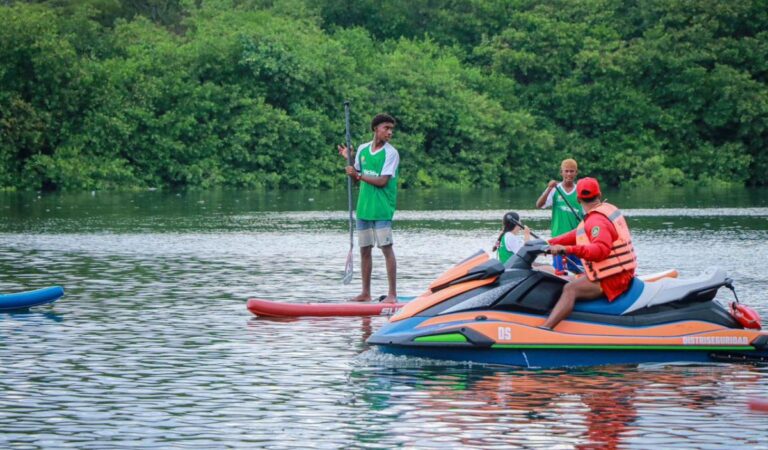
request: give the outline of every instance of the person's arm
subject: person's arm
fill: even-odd
[[[359,180],[359,161],[358,159],[359,151],[352,154],[354,161],[354,166],[345,166],[345,170],[346,174],[354,180]],[[337,148],[339,155],[343,157],[347,162],[347,154],[350,150],[344,145],[338,145]]]
[[[358,147],[357,151],[354,155],[354,162],[352,166],[346,166],[345,169],[346,174],[351,178],[356,181],[361,181],[362,177],[360,157],[361,149],[368,144],[363,144]],[[338,146],[339,154],[346,158],[346,154],[347,150],[345,146]]]
[[[380,176],[366,175],[361,173],[361,175],[358,180],[380,188],[386,186],[389,181],[395,174],[399,165],[399,155],[396,149],[387,143],[385,147],[386,157]]]
[[[558,183],[556,180],[551,180],[548,184],[547,188],[543,192],[537,200],[536,203],[536,208],[546,208],[548,203],[552,203],[547,201],[552,193],[553,190]]]
[[[505,242],[507,250],[513,253],[517,253],[524,244],[524,243],[520,236],[515,235],[510,233],[508,237]]]
[[[352,166],[345,166],[345,170],[348,176],[352,178],[353,180],[360,181],[363,174],[360,172],[359,149],[355,156],[354,165]]]
[[[606,217],[601,214],[592,214],[585,223],[585,230],[590,239],[590,243],[585,245],[572,245],[566,246],[566,252],[573,254],[588,261],[601,261],[607,258],[611,251],[613,242],[618,236],[614,226]]]
[[[576,229],[575,229],[556,237],[552,238],[547,241],[550,245],[559,245],[563,246],[574,245],[576,244]]]
[[[384,176],[375,176],[369,175],[359,174],[358,181],[365,182],[372,185],[380,188],[386,186],[392,176],[388,176],[390,175]]]
[[[338,154],[341,156],[346,160],[347,158],[347,147],[344,145],[339,145],[337,146]]]

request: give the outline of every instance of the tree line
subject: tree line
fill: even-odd
[[[352,101],[352,138],[357,144],[370,139],[369,120],[376,112],[388,112],[399,120],[393,143],[401,153],[402,187],[463,186],[502,187],[528,186],[556,176],[560,159],[576,157],[581,170],[612,186],[710,184],[765,185],[768,171],[768,0],[547,0],[58,0],[23,2],[7,0],[0,5],[0,189],[71,190],[150,188],[339,188],[346,186],[341,159],[333,149],[344,140],[343,100]]]

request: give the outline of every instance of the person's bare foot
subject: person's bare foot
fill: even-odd
[[[362,293],[350,299],[349,301],[358,302],[364,302],[371,301],[372,299],[369,294],[362,294]]]
[[[382,296],[379,298],[379,302],[384,303],[397,303],[397,297],[388,295],[389,296]]]

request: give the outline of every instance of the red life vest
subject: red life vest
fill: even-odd
[[[637,266],[637,260],[632,243],[631,235],[625,219],[619,210],[614,205],[604,202],[588,214],[598,213],[604,215],[614,226],[618,234],[617,238],[612,244],[611,251],[607,258],[601,261],[589,261],[582,259],[586,274],[591,281],[596,281],[625,271],[634,270]],[[585,229],[585,222],[581,221],[577,227],[576,240],[576,245],[586,245],[591,243]]]

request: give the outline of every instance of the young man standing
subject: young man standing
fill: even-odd
[[[541,209],[552,208],[551,231],[551,237],[559,236],[576,228],[582,218],[576,216],[575,211],[583,217],[583,210],[577,200],[576,185],[576,179],[578,172],[577,162],[573,159],[566,159],[562,161],[560,170],[562,181],[551,180],[545,190],[536,201],[536,207]],[[567,269],[573,272],[581,272],[580,261],[572,254],[567,256]],[[563,263],[563,258],[559,256],[553,256],[553,266],[558,273],[567,270]]]
[[[361,259],[362,292],[351,300],[358,301],[371,301],[372,248],[375,243],[381,250],[385,258],[388,283],[388,292],[384,302],[396,302],[396,260],[393,248],[392,221],[396,206],[399,158],[398,152],[390,143],[396,123],[394,118],[384,113],[375,115],[372,121],[373,141],[358,146],[354,166],[345,167],[347,175],[360,183],[356,212],[356,226]],[[338,146],[339,154],[346,158],[348,149],[344,146]]]

